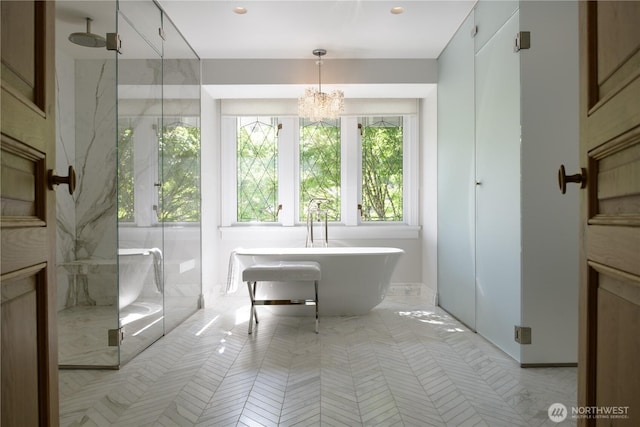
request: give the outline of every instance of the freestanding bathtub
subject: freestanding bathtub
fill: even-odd
[[[320,263],[322,270],[318,293],[320,315],[353,315],[364,314],[382,302],[388,291],[392,274],[400,257],[405,252],[401,249],[388,247],[317,247],[315,248],[269,248],[237,249],[235,253],[239,260],[240,274],[245,267],[254,263],[274,261],[315,261]],[[257,298],[281,299],[304,298],[308,296],[309,287],[293,283],[277,283],[261,282],[258,286]]]

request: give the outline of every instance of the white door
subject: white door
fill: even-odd
[[[513,340],[513,326],[520,324],[521,313],[520,273],[521,269],[520,250],[520,139],[521,135],[520,118],[520,58],[513,48],[514,35],[519,31],[519,13],[515,13],[476,54],[475,62],[476,82],[476,249],[476,331],[516,359],[520,361],[519,344]]]

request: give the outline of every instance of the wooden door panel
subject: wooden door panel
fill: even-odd
[[[0,274],[4,274],[36,264],[46,259],[48,232],[46,226],[46,190],[44,186],[46,159],[44,154],[34,149],[5,135],[2,135],[1,163],[2,167],[2,183],[0,189],[0,201],[2,220],[2,262]]]
[[[584,112],[589,118],[581,123],[588,128],[583,133],[587,149],[592,149],[621,135],[621,130],[629,131],[640,124],[640,118],[634,107],[640,98],[640,27],[637,23],[640,18],[640,2],[630,1],[605,1],[603,2],[584,2],[581,6],[581,28],[583,32],[581,46],[583,77],[581,92]]]
[[[2,317],[1,321],[2,331],[2,393],[1,426],[8,426],[20,425],[29,426],[35,426],[39,425],[41,411],[38,402],[39,389],[38,380],[39,366],[38,361],[38,335],[37,324],[38,302],[38,289],[43,284],[41,279],[43,264],[37,268],[15,273],[9,278],[3,278],[2,285]],[[22,414],[20,419],[16,418],[13,414]]]
[[[640,351],[640,25],[640,2],[580,2],[581,54],[581,162],[587,169],[587,189],[581,195],[582,235],[579,337],[578,405],[582,407],[629,407],[624,418],[586,417],[579,420],[581,425],[637,425],[640,420],[640,368],[636,360]]]
[[[53,19],[54,5],[52,1],[0,1],[2,54],[1,139],[0,232],[1,236],[0,301],[0,372],[1,380],[0,401],[0,422],[3,427],[18,426],[58,426],[56,305],[55,270],[55,194],[47,188],[47,171],[54,168],[55,160],[54,79],[54,42]]]
[[[36,213],[35,180],[36,182],[36,165],[31,161],[13,153],[3,150],[0,160],[2,163],[2,192],[1,209],[2,216],[31,216],[35,217]]]
[[[598,94],[600,98],[604,98],[632,73],[637,72],[637,67],[640,56],[637,51],[640,44],[640,27],[636,18],[640,15],[640,2],[632,1],[606,1],[598,3],[596,7],[597,43],[597,81],[600,88]]]
[[[622,218],[627,217],[630,221],[640,213],[640,128],[635,132],[625,134],[624,144],[620,144],[617,150],[599,161],[597,167],[597,187],[598,191],[597,198],[598,202],[596,220],[618,217]]]
[[[3,1],[1,5],[2,11],[2,78],[10,84],[12,88],[29,99],[35,99],[36,76],[35,55],[36,38],[35,25],[35,4],[28,2],[24,5],[18,5],[11,1]]]
[[[616,419],[603,418],[585,420],[585,424],[608,425],[635,425],[640,416],[640,367],[637,363],[637,356],[640,352],[640,236],[640,151],[640,137],[634,129],[588,152],[588,174],[590,178],[587,205],[588,216],[584,246],[588,272],[584,292],[584,316],[581,327],[583,331],[581,354],[587,353],[580,363],[582,382],[585,390],[579,402],[579,406],[602,407],[628,407],[628,418]]]
[[[597,335],[595,393],[596,407],[628,407],[627,418],[615,420],[615,425],[637,425],[640,405],[640,366],[637,362],[637,358],[640,353],[640,341],[637,337],[637,332],[640,328],[640,277],[622,274],[612,271],[600,270],[597,275]],[[602,419],[597,424],[610,425],[610,419]]]

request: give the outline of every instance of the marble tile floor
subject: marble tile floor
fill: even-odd
[[[117,347],[108,347],[108,330],[118,328],[118,312],[116,306],[97,306],[79,305],[58,312],[58,331],[59,365],[118,365]]]
[[[60,426],[67,426],[389,426],[552,426],[546,410],[555,401],[570,406],[576,402],[576,368],[520,368],[515,361],[441,310],[416,296],[391,296],[367,315],[343,317],[320,317],[320,334],[315,334],[313,317],[273,315],[264,307],[258,307],[260,322],[252,335],[247,335],[248,307],[246,296],[220,296],[214,305],[198,312],[117,371],[60,370]],[[576,425],[568,418],[565,425]]]

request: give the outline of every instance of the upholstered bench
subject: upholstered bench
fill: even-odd
[[[315,332],[318,333],[318,282],[321,277],[321,269],[319,263],[311,261],[279,261],[273,262],[258,263],[245,268],[242,274],[243,281],[247,282],[248,289],[251,302],[251,309],[248,330],[248,334],[252,333],[253,322],[258,323],[256,305],[314,305],[316,319],[315,328]],[[257,282],[261,281],[276,282],[298,282],[302,281],[313,282],[314,286],[314,299],[267,300],[269,299],[255,300]]]

